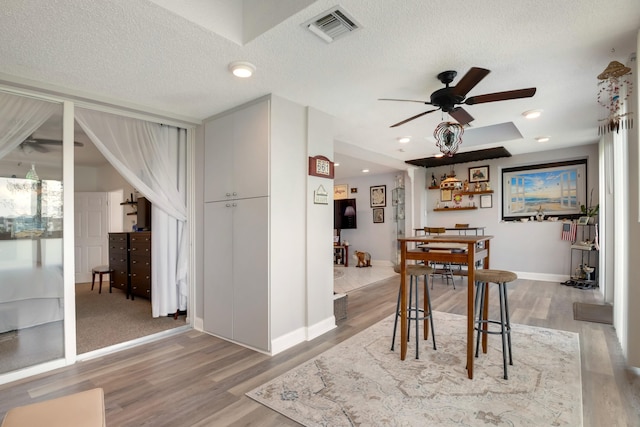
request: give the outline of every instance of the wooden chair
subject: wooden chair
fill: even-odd
[[[445,278],[448,285],[450,279],[454,289],[455,289],[455,283],[452,268],[451,262],[431,262],[431,267],[435,270],[430,276],[438,275]],[[446,233],[446,227],[424,227],[425,235],[440,235]],[[433,279],[432,281],[432,290],[433,288]]]

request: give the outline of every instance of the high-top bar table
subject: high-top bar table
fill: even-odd
[[[401,360],[405,359],[407,351],[407,321],[406,266],[407,260],[423,261],[427,264],[429,261],[466,263],[468,268],[467,305],[467,369],[469,378],[473,379],[474,351],[474,317],[475,267],[477,261],[484,260],[483,269],[489,269],[489,242],[494,236],[477,235],[434,235],[432,236],[406,237],[398,239],[401,249],[401,305],[400,309],[401,317]],[[467,249],[464,253],[459,250],[453,250],[449,252],[440,250],[436,251],[425,251],[421,249],[408,248],[409,244],[424,245],[430,243],[439,243],[439,248],[443,247],[446,242],[452,244],[452,248],[459,248],[460,244],[467,244]],[[486,334],[484,334],[482,345],[484,354],[487,347]]]

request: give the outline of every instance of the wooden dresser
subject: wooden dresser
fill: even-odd
[[[113,273],[110,276],[110,290],[114,287],[122,290],[126,292],[127,298],[131,295],[132,300],[135,296],[140,296],[151,299],[151,232],[133,232],[109,233],[109,266]]]

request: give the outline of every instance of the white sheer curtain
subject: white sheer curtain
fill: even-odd
[[[45,122],[55,111],[61,109],[61,104],[39,100],[27,97],[14,95],[0,92],[0,158],[2,158],[17,147]]]
[[[153,203],[152,273],[152,312],[154,317],[165,316],[178,310],[185,310],[188,296],[187,288],[186,211],[186,188],[184,184],[184,168],[181,164],[184,160],[184,131],[155,123],[76,107],[75,114],[76,120],[99,150],[117,171],[134,187]]]

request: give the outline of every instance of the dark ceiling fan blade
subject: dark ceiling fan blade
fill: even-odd
[[[462,125],[467,125],[475,119],[466,111],[466,110],[461,107],[457,107],[447,113],[452,117],[456,120],[456,121]]]
[[[526,88],[528,89],[523,89],[507,91],[475,96],[469,98],[464,101],[465,104],[470,105],[491,102],[531,97],[536,93],[536,88]]]
[[[33,139],[29,141],[35,144],[48,145],[62,145],[62,141],[58,140],[44,139]],[[77,147],[82,147],[85,145],[84,144],[80,142],[74,141],[74,146]]]
[[[490,70],[485,69],[476,67],[472,67],[452,89],[452,94],[458,96],[465,97],[468,92],[472,89],[485,77],[490,73]]]
[[[47,148],[36,143],[30,142],[25,142],[22,144],[24,144],[35,151],[42,153],[47,153],[50,151]]]
[[[411,102],[415,102],[423,104],[432,105],[431,102],[427,101],[416,100],[400,99],[392,99],[382,98],[377,100],[388,101],[392,101]]]
[[[396,127],[401,125],[432,112],[440,110],[438,109],[440,108],[437,109],[429,110],[409,118],[390,126],[391,128]]]

